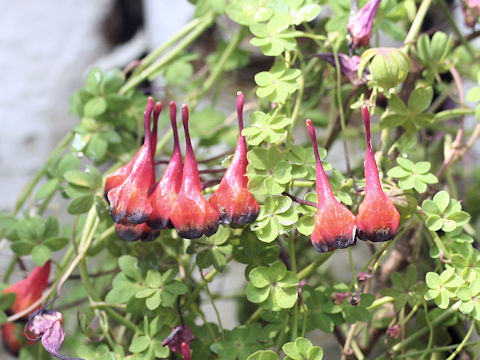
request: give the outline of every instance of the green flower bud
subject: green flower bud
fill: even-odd
[[[410,69],[410,61],[407,55],[399,49],[393,48],[374,48],[366,51],[362,54],[361,62],[358,71],[359,75],[363,73],[365,67],[369,64],[370,75],[368,77],[371,85],[378,87],[380,91],[392,93],[397,85],[404,81]]]

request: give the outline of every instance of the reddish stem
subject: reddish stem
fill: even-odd
[[[162,106],[163,106],[161,102],[157,102],[155,105],[153,112],[155,114],[153,115],[154,119],[152,135],[152,155],[155,156],[157,143],[158,122],[160,114],[162,110]]]
[[[237,112],[238,122],[239,132],[240,136],[244,127],[243,118],[243,110],[245,101],[245,97],[243,93],[240,91],[238,91],[237,94]]]
[[[174,148],[173,152],[180,151],[178,134],[176,118],[177,109],[176,105],[174,101],[170,101],[170,114],[171,126],[173,131],[174,143]],[[183,108],[182,110],[182,115],[183,113]]]
[[[323,167],[318,150],[318,145],[315,130],[311,118],[306,120],[307,129],[309,133],[313,147],[316,165],[316,188],[318,200],[319,205],[328,199],[335,199],[329,183],[328,178]]]
[[[371,190],[378,191],[383,191],[379,177],[377,164],[376,164],[371,141],[370,118],[370,114],[367,105],[363,105],[361,109],[365,127],[366,137],[366,148],[365,169],[364,167],[366,185],[365,189],[366,193]]]
[[[154,107],[154,99],[150,96],[147,101],[147,104],[144,113],[144,121],[145,139],[145,143],[147,146],[151,146],[151,131],[150,127],[151,121],[152,112]]]

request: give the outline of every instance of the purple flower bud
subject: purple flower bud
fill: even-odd
[[[25,328],[25,334],[28,339],[32,341],[41,340],[43,346],[45,350],[55,357],[64,360],[84,360],[82,359],[75,359],[62,356],[58,352],[65,338],[65,333],[62,326],[63,318],[62,313],[55,310],[47,310],[43,308],[31,314]]]
[[[190,328],[186,325],[181,325],[174,327],[168,337],[162,342],[162,346],[168,346],[171,351],[177,353],[182,354],[185,360],[190,360],[190,344],[195,337],[192,332]]]
[[[364,7],[355,13],[350,16],[348,23],[347,28],[351,37],[350,42],[353,49],[359,46],[368,46],[369,44],[372,29],[374,20],[378,10],[379,6],[381,0],[370,0]]]
[[[359,65],[361,60],[360,57],[355,55],[351,57],[347,55],[342,53],[338,53],[338,58],[340,69],[341,74],[348,78],[349,81],[354,85],[358,85],[362,84],[366,82],[366,78],[359,79],[357,74]],[[336,68],[336,63],[333,53],[318,53],[313,56],[320,58],[324,60]]]
[[[390,327],[387,329],[387,335],[393,338],[395,338],[399,336],[400,332],[400,327],[399,325],[395,325]]]
[[[334,292],[332,295],[333,300],[334,304],[339,305],[343,302],[343,300],[351,295],[351,292],[343,293],[338,292]]]
[[[369,273],[363,272],[361,272],[357,274],[357,279],[360,283],[364,282],[369,279],[373,277],[374,277],[374,275]]]

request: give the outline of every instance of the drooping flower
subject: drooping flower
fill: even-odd
[[[248,164],[247,155],[247,150],[245,138],[241,135],[243,128],[243,108],[245,99],[243,93],[237,92],[237,110],[239,133],[237,144],[232,160],[222,179],[218,188],[212,195],[209,202],[220,211],[221,220],[224,224],[228,224],[233,227],[240,227],[251,223],[257,218],[259,211],[259,205],[247,187],[248,181],[246,174],[246,169]]]
[[[348,78],[349,81],[354,85],[358,85],[362,84],[366,82],[366,78],[358,79],[358,70],[361,58],[357,55],[349,56],[342,53],[338,53],[338,58],[340,69],[341,74]],[[318,53],[313,56],[323,59],[334,67],[336,67],[335,57],[333,53]]]
[[[378,170],[373,151],[371,142],[370,125],[370,115],[367,107],[365,104],[362,108],[362,114],[364,121],[366,133],[366,155],[364,168],[366,185],[365,188],[365,196],[359,207],[359,211],[356,218],[357,224],[357,236],[362,240],[368,240],[376,242],[391,240],[395,235],[399,226],[400,215],[390,198],[384,192],[379,177]]]
[[[175,327],[166,339],[162,342],[162,346],[168,346],[171,351],[183,355],[185,360],[191,360],[190,345],[191,341],[193,341],[195,337],[192,332],[190,328],[186,325],[180,325]]]
[[[152,211],[152,207],[148,196],[155,183],[154,151],[156,145],[152,145],[156,138],[155,133],[152,137],[151,124],[152,113],[154,109],[154,99],[149,97],[144,115],[145,138],[144,143],[135,158],[131,171],[122,183],[108,191],[107,196],[110,206],[110,212],[113,219],[116,223],[120,223],[132,225],[143,223],[147,221]],[[160,112],[155,111],[154,125],[158,120],[158,116]]]
[[[203,234],[210,236],[216,233],[219,225],[220,217],[218,210],[209,203],[201,193],[202,188],[197,163],[189,135],[188,122],[189,115],[187,105],[182,105],[182,120],[185,133],[186,141],[185,161],[184,162],[181,187],[172,209],[170,216],[170,220],[180,236],[186,238],[191,239],[200,238]]]
[[[374,20],[378,11],[381,0],[370,0],[364,7],[353,14],[349,18],[347,27],[350,37],[350,44],[353,49],[359,46],[368,46],[370,39]]]
[[[320,252],[326,252],[351,246],[355,243],[355,232],[356,228],[355,221],[355,217],[350,210],[340,203],[334,196],[320,159],[315,131],[311,120],[307,118],[306,123],[313,147],[315,156],[316,166],[316,188],[318,199],[318,209],[315,218],[315,222],[314,229],[311,235],[311,241],[316,250]]]
[[[108,201],[107,195],[110,190],[121,185],[131,173],[134,165],[138,157],[146,145],[145,142],[135,155],[128,163],[114,171],[106,177],[105,186],[105,195]],[[153,129],[152,134],[153,134],[151,143],[153,156],[156,151],[157,137],[157,131],[158,121],[154,121]],[[162,109],[162,102],[156,102],[154,109],[154,119],[158,119],[160,113]],[[149,106],[147,102],[147,107]]]
[[[5,293],[14,293],[16,296],[15,301],[9,310],[9,313],[15,314],[24,311],[41,298],[43,292],[46,288],[48,284],[48,280],[50,272],[51,264],[50,259],[41,267],[37,267],[24,279],[11,285],[2,292]],[[23,333],[23,329],[16,323],[6,323],[2,325],[2,339],[5,346],[9,352],[15,355],[19,352],[20,348],[27,342]],[[27,313],[24,318],[28,317]]]
[[[30,341],[36,341],[40,340],[45,350],[55,357],[64,360],[84,360],[82,359],[65,357],[59,354],[59,350],[65,339],[65,333],[62,326],[63,320],[63,315],[61,312],[54,310],[47,310],[43,308],[31,314],[25,328],[25,334]]]
[[[14,314],[21,312],[29,307],[41,297],[44,290],[46,289],[50,272],[51,262],[49,259],[42,267],[35,267],[33,271],[24,279],[11,285],[2,292],[5,293],[16,293],[16,298],[14,303],[9,310]]]
[[[474,27],[477,21],[477,19],[480,15],[480,0],[465,0],[462,4],[462,9],[464,13],[465,19],[465,24],[470,27]]]
[[[174,140],[174,149],[170,160],[161,179],[156,185],[155,189],[150,196],[150,200],[152,205],[152,212],[147,222],[148,226],[154,229],[161,229],[166,228],[170,220],[170,215],[174,203],[177,197],[181,187],[182,181],[183,166],[177,128],[176,113],[177,112],[175,103],[172,101],[170,104],[170,117]]]

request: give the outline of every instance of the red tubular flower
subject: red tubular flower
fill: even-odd
[[[309,118],[306,122],[307,128],[313,145],[316,163],[316,188],[318,199],[318,209],[315,218],[315,223],[311,238],[312,243],[316,250],[320,252],[327,252],[336,249],[349,247],[355,243],[355,232],[356,228],[355,221],[355,217],[350,210],[340,203],[334,196],[319,156],[315,130],[312,122]]]
[[[117,234],[120,238],[126,241],[131,242],[138,240],[146,242],[153,241],[159,236],[160,232],[151,228],[145,223],[134,225],[127,225],[118,223],[114,223],[114,227]]]
[[[1,328],[2,334],[2,339],[4,346],[9,353],[15,356],[19,353],[20,349],[25,345],[26,341],[23,331],[23,329],[17,324],[7,322],[7,323],[3,324]]]
[[[351,37],[351,45],[353,49],[359,46],[368,46],[369,44],[374,19],[375,19],[381,0],[370,0],[365,6],[354,14],[349,17],[347,28],[349,33]]]
[[[147,223],[151,228],[160,230],[167,227],[169,220],[173,205],[177,197],[181,187],[182,181],[183,166],[181,153],[179,143],[176,119],[176,106],[173,100],[170,104],[170,116],[174,139],[174,147],[172,156],[166,168],[161,180],[157,184],[154,190],[150,196],[150,200],[152,205],[152,212]]]
[[[36,267],[25,279],[18,282],[5,289],[2,293],[14,293],[16,297],[14,304],[10,307],[9,312],[15,314],[23,311],[29,307],[39,299],[41,298],[43,292],[46,288],[48,284],[48,280],[51,266],[51,262],[47,261],[42,267]],[[1,326],[2,332],[2,339],[4,344],[8,351],[14,355],[18,354],[19,351],[23,345],[27,343],[22,329],[17,324],[11,323],[6,323]]]
[[[184,162],[181,187],[170,214],[170,219],[180,236],[186,238],[191,239],[200,238],[203,234],[210,236],[216,233],[219,225],[220,215],[217,209],[208,202],[201,193],[201,185],[197,162],[195,156],[191,142],[188,127],[188,106],[182,105],[182,120],[185,132],[186,142],[185,162]]]
[[[391,240],[395,235],[397,231],[399,223],[400,215],[390,199],[383,191],[379,177],[378,170],[371,144],[370,123],[370,115],[367,107],[365,104],[362,108],[362,114],[364,121],[366,133],[366,143],[367,141],[365,164],[364,168],[366,185],[365,188],[365,197],[359,207],[359,212],[356,218],[358,231],[357,236],[362,240],[368,240],[376,242]]]
[[[12,285],[4,290],[3,293],[16,293],[16,298],[14,303],[9,310],[14,314],[22,311],[26,309],[39,299],[40,299],[44,290],[46,289],[50,272],[51,262],[49,259],[42,267],[37,267],[24,279]]]
[[[107,196],[110,206],[110,212],[113,219],[116,223],[120,223],[132,225],[146,222],[152,212],[152,208],[148,196],[155,183],[155,170],[153,158],[156,145],[153,144],[156,138],[155,133],[153,137],[150,129],[152,112],[154,109],[154,99],[149,97],[144,115],[145,139],[144,144],[136,156],[130,172],[121,185],[115,187],[108,191]],[[155,113],[154,124],[158,121],[161,105],[157,104]],[[112,180],[111,185],[115,182]]]
[[[247,188],[248,180],[246,176],[246,168],[248,164],[247,155],[247,149],[245,139],[242,135],[243,125],[243,116],[244,96],[242,92],[237,92],[237,110],[239,133],[237,144],[231,163],[224,175],[217,190],[214,192],[209,201],[213,206],[219,210],[221,216],[221,220],[224,224],[228,224],[233,227],[240,227],[251,223],[257,218],[259,211],[259,204]]]
[[[134,165],[138,157],[146,146],[147,145],[143,144],[139,151],[135,155],[128,163],[121,167],[116,170],[107,176],[105,183],[105,195],[108,201],[107,195],[109,191],[121,185],[125,181],[132,171]],[[155,155],[157,142],[157,131],[158,121],[154,120],[153,133],[151,144],[153,156]],[[159,119],[158,118],[160,113],[162,109],[162,102],[156,102],[154,109],[154,119]]]

